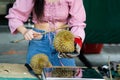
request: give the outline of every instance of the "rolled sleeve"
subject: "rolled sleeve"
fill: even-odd
[[[24,25],[24,22],[26,22],[33,8],[33,0],[16,0],[13,5],[13,7],[9,9],[9,14],[5,16],[8,20],[9,21],[9,25],[8,23],[11,33],[13,33],[13,34],[17,32],[17,30],[16,29],[20,26]]]
[[[86,15],[82,0],[71,0],[70,7],[70,18],[68,22],[69,26],[70,24],[71,30],[71,32],[75,35],[73,36],[77,36],[81,37],[81,38],[83,42],[85,37],[85,33],[84,29],[86,26],[85,19],[86,21]]]

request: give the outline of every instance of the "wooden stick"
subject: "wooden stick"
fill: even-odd
[[[68,28],[70,26],[66,25],[63,25],[58,28],[54,30],[52,30],[48,32],[41,33],[41,35],[47,34],[48,33],[53,32],[60,29]],[[11,43],[17,43],[22,41],[26,39],[23,38],[19,40],[15,40],[9,42]]]
[[[23,39],[17,40],[10,41],[10,43],[17,43],[22,41],[25,40],[24,37]]]

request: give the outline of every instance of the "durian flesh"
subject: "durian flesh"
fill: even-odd
[[[30,62],[30,65],[33,70],[35,74],[41,74],[43,69],[43,68],[48,67],[52,67],[52,65],[49,60],[47,55],[46,55],[42,53],[43,54],[39,53],[41,54],[37,54],[33,56]]]
[[[58,52],[74,52],[74,48],[75,50],[74,45],[74,36],[70,31],[66,30],[62,30],[60,31],[55,35],[53,43],[55,48]]]

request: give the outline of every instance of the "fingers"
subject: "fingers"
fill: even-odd
[[[66,53],[61,53],[61,55],[63,58],[67,58],[68,56],[67,57]]]
[[[71,54],[63,53],[59,53],[58,56],[60,58],[73,58],[73,56],[69,55]]]
[[[27,30],[24,35],[25,40],[32,40],[33,38],[33,34],[32,30]]]
[[[58,58],[73,58],[77,57],[80,53],[81,52],[77,53],[79,52],[68,53],[64,53],[60,52],[58,54]]]
[[[80,53],[76,53],[78,54],[68,54],[66,55],[70,57],[68,58],[73,58],[77,57]]]
[[[63,53],[59,52],[58,57],[59,58],[66,58],[67,56],[66,57],[65,53]]]
[[[42,34],[38,33],[34,33],[33,36],[35,39],[40,39],[44,36]]]
[[[34,38],[39,37],[37,36],[41,37],[41,34],[32,30],[31,28],[29,31],[28,29],[24,35],[25,40],[32,40]]]
[[[66,54],[69,58],[73,58],[77,56],[74,55],[68,54]]]

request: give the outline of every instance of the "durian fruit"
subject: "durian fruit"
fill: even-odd
[[[52,67],[52,65],[49,60],[47,55],[46,55],[42,53],[43,54],[39,53],[41,54],[37,54],[33,56],[30,62],[30,65],[34,72],[36,74],[40,75],[42,72],[43,68],[48,67]]]
[[[55,49],[59,52],[74,52],[75,49],[74,44],[74,36],[70,31],[66,30],[62,30],[58,32],[55,36],[53,42]]]

